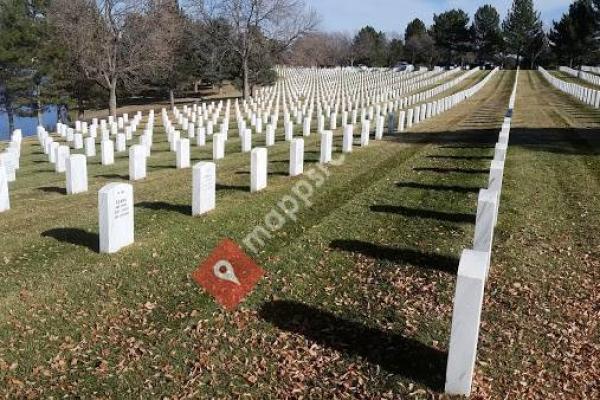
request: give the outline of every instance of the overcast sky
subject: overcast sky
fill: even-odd
[[[308,4],[320,14],[322,19],[321,29],[329,31],[342,31],[352,33],[367,25],[372,25],[378,30],[386,32],[394,32],[403,33],[408,22],[415,18],[420,18],[428,25],[432,23],[433,14],[437,14],[453,8],[460,8],[468,12],[471,18],[479,6],[486,4],[491,4],[495,6],[503,19],[513,0],[306,0]],[[558,20],[572,0],[534,0],[535,6],[541,13],[547,30],[552,20]]]

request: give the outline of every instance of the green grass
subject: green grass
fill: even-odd
[[[181,397],[212,398],[240,397],[263,398],[371,398],[426,397],[442,392],[456,269],[460,252],[472,242],[478,188],[486,185],[489,163],[514,79],[514,72],[501,72],[477,95],[447,113],[417,126],[411,132],[358,148],[338,167],[330,167],[327,182],[314,193],[312,206],[301,210],[296,223],[287,223],[255,258],[268,273],[236,313],[223,312],[189,277],[222,238],[229,237],[240,243],[300,178],[287,178],[288,148],[279,132],[277,145],[269,150],[269,187],[256,195],[249,192],[249,154],[240,154],[236,130],[231,131],[225,158],[217,163],[217,209],[204,217],[191,218],[191,170],[174,170],[175,156],[167,149],[162,128],[158,126],[147,180],[134,183],[136,243],[112,256],[95,253],[97,237],[97,190],[105,183],[127,177],[127,160],[120,156],[112,167],[101,167],[96,158],[89,163],[90,193],[68,197],[54,188],[64,188],[63,179],[52,171],[38,145],[28,139],[24,144],[21,170],[11,191],[12,211],[0,215],[0,375],[7,397],[63,396],[129,398]],[[583,330],[583,322],[567,318],[553,305],[558,296],[561,306],[584,305],[593,316],[590,297],[596,272],[581,260],[597,263],[598,191],[598,140],[580,144],[581,134],[563,137],[562,131],[584,117],[600,122],[596,114],[551,91],[537,74],[522,74],[492,271],[486,295],[479,360],[475,390],[488,397],[542,393],[548,388],[528,375],[523,363],[543,362],[552,385],[568,379],[575,391],[586,392],[578,378],[570,378],[540,350],[556,341],[549,333],[568,339],[572,336],[550,327],[538,315],[554,316],[560,325],[571,323]],[[318,157],[318,142],[314,134],[306,142],[306,170]],[[210,158],[210,145],[207,150],[192,149],[194,161]],[[479,74],[463,83],[468,86],[484,76]],[[338,131],[334,147],[342,148]],[[553,141],[542,140],[547,131]]]

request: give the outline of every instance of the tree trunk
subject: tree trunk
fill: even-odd
[[[78,97],[77,99],[78,111],[78,120],[83,120],[85,115],[85,110],[83,101],[81,97]]]
[[[245,100],[249,99],[250,95],[249,73],[248,61],[247,57],[243,57],[243,95]]]
[[[37,125],[39,126],[43,126],[43,110],[42,106],[40,90],[40,86],[38,84],[37,87],[36,105],[37,117]]]
[[[116,118],[117,114],[117,103],[116,88],[117,84],[116,79],[113,79],[110,86],[109,110],[110,115]]]
[[[173,89],[169,89],[169,97],[170,101],[171,109],[174,109],[175,107],[175,98],[174,91]]]
[[[12,137],[12,134],[15,129],[14,113],[13,110],[12,105],[8,101],[6,105],[6,110],[8,119],[9,131],[9,137]]]

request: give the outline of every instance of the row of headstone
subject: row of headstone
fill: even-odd
[[[566,66],[562,66],[558,68],[562,72],[566,73],[571,76],[581,79],[593,85],[600,86],[600,76],[590,73],[584,71],[583,68],[580,70],[576,70]]]
[[[22,137],[22,133],[20,129],[16,129],[12,134],[8,145],[0,154],[0,212],[8,211],[10,207],[9,183],[16,181],[16,173],[20,166],[20,161]]]
[[[392,116],[392,121],[397,121],[396,132],[403,132],[407,129],[428,119],[446,111],[456,106],[466,99],[472,96],[480,90],[495,74],[499,68],[495,68],[482,80],[475,85],[469,88],[448,96],[439,99],[432,102],[421,104],[407,110],[399,110],[397,118]],[[456,79],[450,87],[454,86],[464,79],[465,75],[470,75],[480,69],[477,68],[470,71],[466,74]],[[389,130],[394,129],[393,124]],[[449,84],[444,84],[440,88]]]
[[[518,70],[509,102],[509,107],[500,132],[491,163],[487,189],[482,189],[479,194],[475,230],[472,249],[465,249],[461,256],[458,269],[453,308],[452,323],[446,374],[445,392],[451,395],[462,395],[467,396],[471,393],[471,389],[477,353],[481,314],[483,303],[485,284],[489,274],[494,231],[498,218],[504,171],[504,165],[506,158],[510,133],[513,110],[515,103],[519,72]]]
[[[600,67],[596,66],[582,66],[581,69],[582,71],[589,72],[596,74],[600,74]]]
[[[570,82],[566,82],[554,76],[540,66],[538,69],[549,83],[559,90],[576,98],[580,101],[594,108],[600,108],[600,91]]]

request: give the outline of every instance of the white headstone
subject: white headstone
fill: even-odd
[[[133,185],[122,183],[111,183],[101,188],[98,194],[99,210],[100,252],[105,253],[114,253],[134,242],[134,217],[133,194]]]
[[[3,163],[2,159],[0,159],[0,212],[6,211],[10,209],[10,204],[9,193],[8,180],[6,174],[5,167]]]
[[[321,135],[320,156],[320,164],[326,164],[331,162],[332,157],[332,153],[333,131],[324,131]]]
[[[224,137],[220,134],[216,134],[214,135],[213,136],[213,160],[218,160],[224,158],[225,154],[225,142]]]
[[[74,134],[73,147],[75,149],[82,149],[83,147],[83,135],[80,133],[76,133]]]
[[[342,153],[350,153],[352,152],[353,142],[353,126],[352,124],[348,124],[344,127]]]
[[[252,149],[252,133],[251,129],[247,129],[242,133],[241,142],[241,151],[244,152],[250,152]]]
[[[190,167],[190,144],[189,139],[180,139],[176,145],[177,149],[176,158],[176,165],[178,169],[185,169]]]
[[[67,158],[66,163],[66,189],[68,194],[74,194],[88,192],[87,160],[86,156],[81,154],[76,154]]]
[[[147,170],[146,166],[147,162],[147,148],[143,145],[132,145],[129,150],[129,180],[134,181],[145,179],[147,175]]]
[[[275,142],[275,130],[272,124],[268,124],[266,127],[266,135],[265,139],[267,148],[268,147],[273,146]]]
[[[96,149],[95,138],[93,137],[88,137],[84,139],[85,149],[85,155],[88,157],[95,157],[96,155]]]
[[[192,216],[200,215],[209,212],[215,208],[216,190],[216,165],[212,162],[200,162],[194,165],[192,174],[193,176],[192,203]]]
[[[475,363],[479,333],[481,311],[483,300],[485,280],[485,274],[489,257],[488,253],[469,250],[463,250],[459,265],[454,301],[451,334],[447,364],[445,390],[446,394],[467,396],[470,394]]]
[[[114,162],[114,144],[112,140],[103,140],[101,143],[101,161],[102,165],[112,165]]]
[[[255,192],[259,191],[263,189],[267,186],[267,148],[256,148],[251,151],[251,192]]]
[[[121,152],[125,152],[127,150],[126,135],[122,133],[118,133],[116,137],[116,151],[117,153]]]
[[[369,120],[365,120],[362,125],[362,129],[361,134],[360,143],[362,147],[367,146],[368,146],[369,142],[370,128],[370,122]]]
[[[55,167],[55,171],[58,173],[64,173],[66,170],[66,161],[67,159],[70,155],[70,150],[68,146],[61,145],[57,148],[56,152]]]
[[[290,155],[289,176],[295,176],[299,175],[303,173],[304,155],[304,140],[300,138],[296,138],[291,140],[290,147]]]

